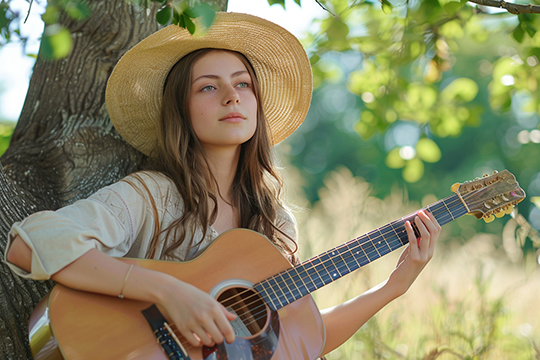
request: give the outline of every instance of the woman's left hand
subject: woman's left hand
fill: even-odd
[[[417,277],[433,256],[434,250],[436,244],[440,233],[441,227],[432,214],[425,210],[420,210],[414,221],[420,233],[420,238],[417,239],[411,224],[407,221],[404,226],[407,232],[409,243],[401,255],[395,269],[390,276],[386,285],[391,286],[396,296],[400,296],[405,293],[416,279]]]

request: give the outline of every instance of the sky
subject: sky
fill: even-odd
[[[15,122],[18,118],[24,102],[35,59],[27,54],[36,54],[39,48],[39,39],[44,26],[40,16],[44,10],[45,0],[33,2],[32,9],[26,22],[21,25],[21,32],[23,36],[28,36],[29,40],[24,50],[20,43],[10,43],[0,49],[0,119]],[[286,28],[298,37],[302,37],[309,27],[313,18],[321,18],[325,16],[324,10],[313,0],[302,0],[302,7],[298,6],[293,0],[286,0],[286,11],[279,5],[268,6],[268,0],[229,0],[228,11],[249,13],[272,21]],[[16,0],[12,2],[14,9],[24,15],[23,20],[28,12],[28,2],[21,0]]]

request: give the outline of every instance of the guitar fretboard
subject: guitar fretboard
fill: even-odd
[[[416,216],[417,212],[401,218],[319,255],[312,258],[294,267],[254,285],[255,288],[273,310],[277,310],[287,305],[385,255],[407,244],[408,240],[405,228],[405,221],[411,221]],[[441,226],[467,214],[467,210],[458,196],[455,194],[428,206],[425,209],[433,214]]]

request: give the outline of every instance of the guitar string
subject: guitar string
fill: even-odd
[[[449,214],[452,219],[454,219],[454,216],[452,215],[452,211],[437,211],[440,210],[444,210],[444,208],[443,207],[435,208],[436,205],[441,205],[441,203],[446,206],[448,205],[442,200],[441,201],[434,203],[427,207],[433,209],[433,213],[437,216],[441,214],[442,213],[444,213],[447,219]],[[384,239],[384,234],[380,230],[378,231],[382,234],[381,235],[377,237],[372,240],[372,239],[369,239],[369,233],[362,236],[360,238],[368,236],[366,237],[370,240],[371,240],[371,244],[373,248],[369,253],[365,253],[365,249],[362,248],[362,249],[366,256],[369,261],[368,263],[372,261],[375,261],[369,259],[369,255],[371,255],[377,252],[378,256],[377,258],[382,256],[377,249],[373,244],[382,236]],[[256,316],[262,313],[266,312],[266,308],[264,304],[256,307],[251,310],[250,316],[255,317],[255,321],[259,320],[261,319],[256,317]],[[306,286],[304,281],[303,280],[303,279],[309,277],[311,281],[311,277],[308,276],[303,278],[300,276],[301,272],[297,270],[297,274],[298,276],[302,281],[306,290],[310,290],[308,293],[309,293],[316,290],[317,289],[317,285],[312,281],[312,282],[315,287],[315,289],[311,289],[311,290]],[[341,255],[340,256],[343,260],[344,265],[346,266],[348,271],[345,275],[347,274],[351,272],[348,261],[352,256],[345,257]],[[297,298],[293,298],[292,301],[286,296],[284,296],[285,300],[289,303],[298,299],[299,297],[296,297],[293,292],[291,295]],[[276,282],[276,284],[281,286],[281,288],[283,288],[283,284],[284,282],[286,286],[287,285],[287,281],[278,281],[280,282]],[[296,287],[297,292],[301,295],[300,297],[302,297],[306,295],[306,294],[302,295],[302,290],[297,286]],[[253,313],[252,311],[257,309],[261,306],[262,306],[264,307],[261,311],[257,313]],[[259,295],[255,293],[246,298],[245,297],[242,301],[244,302],[251,297]],[[454,202],[450,202],[447,204],[455,210]],[[335,264],[334,265],[335,269],[339,272],[341,272],[340,270],[340,266]],[[401,243],[398,247],[398,248],[405,244],[403,244],[403,239],[399,238]],[[369,246],[369,241],[363,243],[358,246],[361,247],[367,243]],[[387,248],[391,250],[390,252],[397,249],[393,249],[392,250],[390,246]],[[325,268],[325,269],[329,276],[330,274],[327,268]],[[506,204],[499,206],[499,207],[507,205],[508,204]],[[399,220],[401,220],[408,217],[408,216],[405,217]],[[404,234],[403,238],[407,238]],[[333,281],[332,277],[330,277],[331,281]],[[321,287],[325,285],[327,285],[323,283]],[[340,274],[340,277],[345,276]],[[387,253],[382,254],[386,256]],[[336,251],[332,251],[333,254]],[[320,263],[324,265],[324,262]],[[367,264],[365,264],[360,266],[360,267],[365,265]],[[414,216],[415,213],[411,214]],[[447,221],[446,223],[450,222],[451,221]],[[356,270],[357,269],[353,269],[352,271]],[[278,298],[277,300],[281,302]],[[380,240],[378,243],[380,244]],[[291,276],[291,280],[293,279]],[[322,277],[320,280],[322,281]],[[337,247],[336,249],[333,250],[337,250]],[[457,199],[456,202],[458,202]],[[472,201],[471,204],[473,204]],[[274,287],[273,284],[272,287]],[[287,288],[289,288],[288,285]],[[293,283],[294,285],[294,280]],[[249,305],[251,304],[246,304]]]
[[[395,250],[400,247],[404,245],[403,240],[402,238],[398,236],[400,240],[400,245],[395,249],[391,249],[391,248],[388,243],[388,241],[384,238],[384,234],[378,229],[381,235],[379,235],[373,239],[368,238],[370,233],[369,233],[359,237],[359,238],[354,239],[350,242],[327,252],[328,253],[332,252],[333,253],[340,248],[342,248],[345,246],[350,244],[351,242],[367,236],[367,238],[372,241],[367,241],[358,245],[357,247],[359,247],[364,253],[369,263],[375,260],[370,260],[370,256],[368,255],[374,255],[376,251],[377,252],[378,258],[390,252],[388,252],[387,252],[382,255],[380,254],[375,245],[375,242],[381,238],[382,237],[386,243],[386,244],[391,251]],[[458,203],[459,205],[459,199],[452,201],[447,204],[443,201],[446,199],[443,199],[430,205],[425,208],[432,208],[433,210],[434,215],[440,215],[440,213],[445,213],[449,214],[454,220],[454,216],[453,216],[451,211],[445,211],[443,207],[435,208],[436,205],[440,205],[441,203],[447,207],[448,205],[453,208],[455,209],[456,208],[454,203]],[[310,290],[308,293],[309,293],[319,288],[317,286],[311,277],[307,273],[307,271],[303,271],[308,275],[304,277],[301,276],[299,271],[297,270],[296,269],[298,277],[302,282],[303,283],[306,290]],[[260,301],[259,296],[260,295],[255,292],[254,293],[247,297],[242,299],[241,302],[243,302],[244,306],[237,309],[242,309],[246,307],[252,306],[254,302],[246,304],[245,305],[245,301],[251,298],[256,297],[256,301]],[[324,265],[329,262],[331,261],[333,264],[335,269],[339,272],[341,272],[340,267],[333,263],[332,259],[330,257],[330,259],[323,261],[315,266],[322,265],[325,267],[325,270],[330,276],[330,273],[328,270]],[[348,264],[347,260],[349,260],[352,258],[356,261],[355,257],[350,255],[345,258],[341,253],[340,256],[343,260],[343,264],[346,266],[348,271],[347,274],[351,272],[349,265],[350,261]],[[315,289],[311,290],[306,286],[304,281],[302,280],[309,278],[315,287]],[[296,289],[298,293],[303,296],[298,297],[295,299],[293,297],[292,301],[289,300],[287,296],[284,296],[285,300],[290,303],[291,302],[299,298],[304,296],[308,294],[306,294],[302,295],[302,292],[298,286],[296,286]],[[283,284],[289,288],[288,283],[284,280],[285,281],[278,280],[280,281],[276,281],[276,285],[278,285],[278,288],[283,288]],[[363,249],[362,245],[367,245],[371,245],[373,249],[366,253],[365,249]],[[404,219],[411,216],[413,216],[417,213],[413,213],[400,219],[396,221],[394,221],[394,223],[398,223]],[[239,296],[246,293],[248,291],[252,291],[251,289],[247,289],[245,290],[235,295],[235,296]],[[252,309],[255,310],[260,307],[264,307],[263,311],[262,312],[265,312],[265,309],[264,302],[263,300],[263,304]],[[228,299],[224,299],[223,302],[232,300],[229,297]],[[289,293],[294,297],[296,297],[292,291]],[[239,303],[234,303],[230,305],[231,307],[238,304]],[[438,211],[439,210],[444,210],[442,211],[441,211],[437,214],[434,213]],[[255,318],[255,321],[260,320],[260,318]],[[252,313],[247,316],[251,316],[255,315]],[[275,299],[281,302],[282,301],[278,298]],[[381,244],[381,241],[378,241],[377,244]],[[350,249],[346,252],[351,252],[352,249]],[[320,277],[320,272],[316,274]],[[334,281],[331,276],[330,277],[331,281]],[[404,233],[403,238],[407,237]],[[325,285],[323,280],[323,283],[321,287]],[[255,314],[256,315],[260,314],[261,312],[260,312]],[[367,263],[365,264],[360,266],[360,267],[366,265]],[[392,224],[392,223],[386,226],[387,227]],[[466,196],[466,198],[470,197],[470,196]],[[324,256],[326,254],[324,254],[320,256]],[[307,263],[305,263],[301,265],[305,265]],[[291,280],[293,280],[293,277],[291,277]],[[271,284],[272,288],[274,288],[273,284],[272,286]],[[474,194],[470,194],[471,196],[474,195]],[[274,279],[277,275],[273,277]],[[290,285],[294,284],[294,281],[292,281],[293,284]],[[341,276],[345,276],[340,274]],[[322,281],[322,277],[320,280]],[[275,294],[278,296],[280,295]],[[239,317],[241,318],[240,314]],[[476,194],[477,192],[474,193]],[[357,269],[352,269],[355,270]]]
[[[267,312],[266,308],[264,299],[254,290],[250,289],[247,289],[226,299],[220,301],[222,304],[227,301],[231,301],[235,297],[242,296],[240,295],[244,294],[249,291],[254,292],[251,295],[235,303],[228,305],[232,307],[240,303],[244,303],[244,306],[236,309],[241,309],[248,308],[256,302],[262,302],[262,304],[252,309],[251,311],[256,310],[262,306],[263,310],[256,313],[248,313],[247,316],[245,314],[242,321],[245,326],[249,326],[254,323],[264,318],[265,317],[257,317],[259,314]],[[370,233],[365,234],[331,250],[322,255],[324,255],[331,252],[330,251],[334,252],[340,248],[342,248],[347,245],[355,241],[367,236],[368,240],[371,240],[363,243],[360,243],[357,247],[361,248],[364,253],[369,261],[369,262],[363,265],[357,264],[361,267],[366,265],[373,261],[369,259],[369,256],[362,247],[362,245],[372,245],[373,250],[370,250],[369,254],[374,254],[373,249],[377,252],[379,257],[386,255],[386,253],[381,256],[374,244],[376,240],[382,237],[386,241],[382,232],[379,227],[378,231],[382,234],[373,239],[368,238]],[[457,199],[448,204],[444,203],[444,198],[426,207],[426,209],[433,208],[437,205],[441,203],[448,207],[449,206],[455,210],[456,206],[452,203],[459,203],[459,199]],[[449,207],[445,212],[443,207],[438,208],[433,211],[434,216],[440,215],[440,213],[446,213],[450,215],[454,219]],[[357,262],[355,257],[351,255],[347,257],[343,257],[340,253],[340,256],[343,260],[345,265],[350,272],[354,271],[355,269],[351,271],[347,263],[347,260],[352,258]],[[413,216],[417,213],[413,213],[406,216],[387,225],[386,227],[390,226],[393,223],[399,222],[411,216]],[[297,274],[301,280],[309,277],[315,287],[316,285],[312,278],[308,274],[305,278],[300,277],[300,274],[297,270]],[[402,239],[398,236],[400,240],[401,245],[395,249],[391,249],[391,247],[387,245],[391,252],[404,245]],[[245,304],[245,300],[256,297],[255,301],[249,304]],[[250,318],[254,320],[245,324],[246,318]],[[193,348],[193,346],[188,342],[186,348]],[[466,198],[470,197],[478,192],[477,190],[474,194],[469,194],[470,196],[465,195],[465,199]],[[325,260],[318,265],[324,265],[325,262],[329,262],[330,258],[329,260]],[[334,262],[334,266],[339,273],[339,267]],[[281,284],[285,283],[287,285],[286,281],[280,281],[275,284]],[[237,316],[241,319],[243,314],[238,314],[237,312]],[[438,210],[443,210],[438,214],[434,214]],[[297,286],[297,290],[299,294],[302,294],[298,288]],[[326,272],[330,275],[327,269],[325,268]],[[323,283],[321,287],[327,284]],[[306,285],[306,290],[309,290]],[[312,290],[310,292],[317,290],[318,289]],[[347,251],[349,252],[352,250],[350,249]],[[305,281],[302,281],[304,284],[305,286]],[[286,298],[287,302],[290,300]],[[405,238],[408,236],[402,236]],[[483,187],[480,191],[484,189]],[[277,275],[273,277],[274,279]],[[482,201],[477,202],[481,203]],[[319,279],[322,281],[322,278]],[[501,207],[505,205],[499,206]],[[380,244],[380,240],[378,243]],[[183,343],[185,342],[180,341]],[[302,264],[303,265],[306,263]],[[307,275],[307,270],[306,273]]]
[[[370,239],[371,241],[367,241],[363,243],[359,244],[353,248],[348,250],[347,252],[351,252],[355,250],[356,248],[360,248],[365,255],[366,255],[366,259],[371,261],[368,262],[368,263],[372,261],[370,259],[370,255],[375,255],[376,252],[378,256],[377,258],[382,256],[378,251],[374,244],[378,239],[379,241],[382,237],[386,243],[388,241],[384,238],[384,234],[387,234],[380,231],[381,235],[379,235],[373,239]],[[240,296],[245,294],[245,293],[249,291],[253,291],[254,293],[247,297],[244,298],[239,302],[228,305],[232,307],[234,306],[241,302],[243,302],[245,307],[253,306],[254,302],[246,304],[245,305],[245,301],[251,298],[256,297],[258,298],[254,301],[260,301],[259,297],[260,295],[251,289],[246,289],[244,291],[234,295],[234,297]],[[308,275],[303,277],[299,274],[302,273],[297,270],[297,274],[299,278],[299,279],[303,280],[309,278],[313,284],[314,285],[316,286],[312,279],[307,272],[308,271],[301,271],[304,272]],[[347,260],[354,259],[355,259],[354,256],[350,255],[345,257],[342,255],[340,255],[348,269]],[[278,280],[280,281],[276,281],[276,285],[280,285],[277,287],[282,287],[283,289],[283,284],[285,284],[288,289],[288,285],[286,281],[284,281]],[[401,238],[405,238],[407,237],[406,233],[403,232],[402,236],[397,238],[401,239],[400,240],[400,244],[398,248],[404,245],[403,243],[403,239]],[[362,246],[366,247],[364,246],[366,245],[372,245],[372,249],[367,252],[365,250]],[[438,208],[440,209],[435,209],[435,211],[439,210],[443,210],[445,211],[441,211],[437,214],[435,215],[440,215],[440,213],[449,213],[442,207]],[[331,259],[326,260],[314,266],[324,265],[323,266],[331,261]],[[347,243],[348,244],[350,245],[350,243],[363,237],[367,236],[369,233],[354,239]],[[223,300],[221,300],[222,304],[227,301],[231,301],[232,297]],[[328,251],[327,253],[334,252],[340,248],[340,247],[336,248]],[[339,267],[334,264],[334,266],[339,272]],[[407,217],[407,216],[403,218],[396,221],[396,222],[400,222],[403,219]],[[299,294],[303,293],[296,287]],[[438,203],[433,203],[435,204],[433,204],[429,206],[433,207]],[[391,249],[387,244],[388,248],[392,251],[398,249]],[[342,244],[341,248],[345,246],[346,246],[346,244]],[[459,199],[458,199],[454,202],[459,203]],[[327,273],[329,273],[326,267],[325,269]],[[378,241],[379,245],[382,242]],[[257,307],[256,306],[253,310],[257,309]],[[273,277],[274,278],[279,275],[279,274]],[[241,307],[237,309],[244,309]],[[410,215],[414,215],[416,213],[414,213]],[[319,256],[322,256],[326,254],[323,254]],[[305,265],[307,263],[305,263],[301,265]],[[288,301],[287,297],[285,297],[287,301]],[[267,280],[271,279],[270,277],[269,279],[265,279]],[[450,205],[453,207],[451,203]],[[325,285],[327,284],[323,284],[323,286]],[[306,289],[308,289],[306,285]],[[264,307],[264,303],[262,306]],[[387,254],[386,252],[384,255]],[[291,270],[290,268],[289,271]],[[369,235],[368,238],[369,239]]]
[[[259,317],[257,316],[261,315],[266,312],[266,307],[263,301],[263,304],[257,306],[250,310],[250,314],[254,319],[254,321],[258,321],[263,317]],[[253,306],[253,304],[257,301],[261,301],[260,297],[259,299],[259,294],[255,293],[241,300],[245,303],[243,307],[234,308],[237,309],[244,309],[242,308]],[[305,279],[309,277],[312,280],[308,275],[304,277],[303,278],[301,274],[305,272],[303,271],[298,271],[299,278],[301,279]],[[349,268],[346,263],[346,261],[354,257],[350,256],[342,257],[343,259],[345,261],[345,265]],[[246,300],[251,300],[249,299],[254,297],[257,297],[254,302],[249,303],[245,304]],[[372,255],[375,255],[376,250],[374,247],[371,251],[366,254]],[[299,294],[303,294],[297,286],[297,289],[296,289]],[[287,282],[281,281],[277,285],[282,284]],[[287,302],[291,301],[285,295]],[[399,247],[403,246],[403,245],[400,241],[400,245]],[[314,286],[317,287],[313,281],[312,282]],[[305,286],[306,289],[309,289],[308,286]],[[405,239],[406,235],[402,237]],[[252,312],[255,311],[259,311],[255,313]],[[240,319],[241,318],[243,317],[239,315]],[[337,266],[333,265],[337,268],[339,267]],[[325,270],[328,272],[327,268]],[[245,324],[249,325],[250,323]],[[380,258],[380,253],[379,256]],[[322,284],[325,285],[327,284]]]
[[[388,244],[384,235],[388,233],[382,233],[381,229],[388,230],[389,226],[394,230],[396,230],[393,225],[398,224],[401,226],[397,229],[403,232],[400,222],[410,217],[415,215],[417,213],[413,213],[408,215],[385,226],[380,229],[375,230],[350,241],[349,242],[330,250],[325,253],[313,258],[307,261],[312,262],[319,259],[323,256],[340,250],[349,245],[355,241],[367,237],[369,241],[365,241],[354,248],[348,250],[347,253],[352,253],[350,252],[356,250],[359,248],[363,251],[370,263],[371,261],[369,255],[375,254],[371,249],[369,253],[366,253],[364,247],[366,247],[365,245],[371,246],[378,252],[376,245],[381,243],[381,238]],[[454,216],[452,215],[452,211],[447,211],[442,207],[434,208],[437,206],[442,204],[446,207],[450,206],[451,208],[456,209],[455,204],[462,205],[459,199],[457,198],[447,204],[444,199],[437,202],[427,207],[433,209],[432,213],[436,215],[440,215],[440,213],[448,213],[454,220]],[[322,262],[315,266],[321,265],[325,265],[331,262],[333,258],[329,258],[331,259],[320,261]],[[369,239],[369,235],[375,233],[376,231],[380,231],[380,235],[375,236],[373,239]],[[282,274],[278,274],[274,276],[263,281],[267,282],[281,275]],[[275,284],[282,285],[284,282],[287,286],[287,283],[278,279]],[[465,200],[466,199],[475,195],[478,191],[474,193],[465,196]],[[341,256],[345,261],[351,258],[351,256],[344,258]],[[434,213],[439,210],[443,210],[436,214]],[[403,239],[396,233],[401,241]],[[305,262],[301,265],[304,265],[308,262]],[[472,201],[471,205],[475,203]],[[502,204],[499,208],[503,206]],[[481,203],[482,201],[477,202]],[[344,263],[347,265],[347,262]]]

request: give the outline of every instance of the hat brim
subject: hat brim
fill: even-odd
[[[230,50],[242,53],[252,64],[260,84],[263,108],[270,130],[273,144],[279,143],[299,127],[308,112],[312,93],[312,73],[308,57],[298,39],[287,30],[269,21],[252,15],[236,13],[217,13],[213,25],[205,32],[199,24],[197,33],[191,35],[187,30],[176,25],[171,25],[154,33],[129,50],[119,61],[109,79],[106,92],[106,102],[110,118],[116,129],[125,140],[142,153],[149,155],[157,143],[157,130],[159,125],[164,82],[171,68],[184,56],[198,49],[209,48]]]

